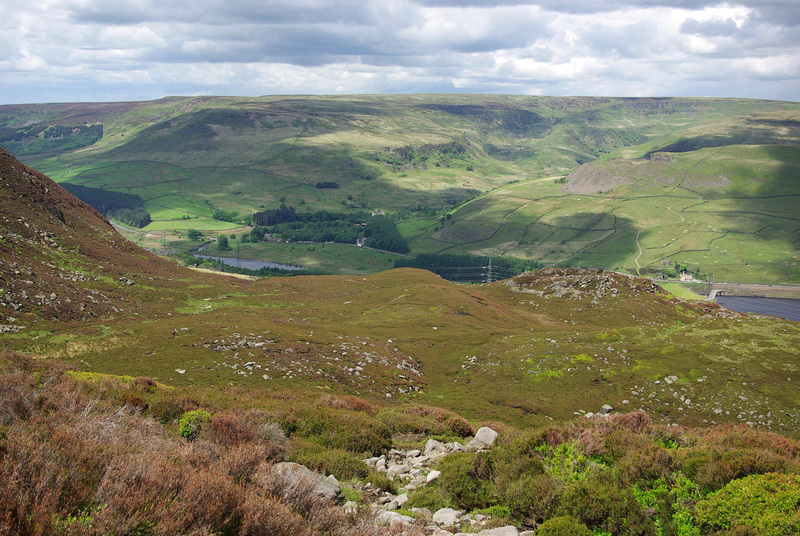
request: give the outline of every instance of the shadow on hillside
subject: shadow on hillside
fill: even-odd
[[[622,268],[631,268],[631,259],[636,256],[638,249],[636,244],[637,228],[632,220],[606,212],[597,213],[579,213],[566,217],[555,218],[548,226],[554,230],[555,237],[566,246],[564,250],[569,251],[569,242],[590,242],[589,245],[571,254],[570,263],[607,269]]]

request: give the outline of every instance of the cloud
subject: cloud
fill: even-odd
[[[196,0],[190,3],[143,0],[115,3],[104,0],[30,0],[22,6],[0,0],[5,16],[0,24],[0,103],[46,100],[85,100],[89,94],[138,99],[169,94],[235,94],[463,91],[534,94],[671,95],[705,95],[797,99],[798,64],[794,59],[800,57],[800,2],[789,0],[748,0],[723,3],[710,0],[496,0],[377,0],[371,3],[360,0]]]

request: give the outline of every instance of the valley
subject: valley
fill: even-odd
[[[139,244],[174,254],[191,249],[190,230],[209,238],[246,232],[251,214],[284,204],[299,211],[379,211],[391,217],[413,253],[468,253],[487,256],[505,255],[545,263],[609,269],[656,277],[677,263],[713,282],[798,284],[796,237],[798,182],[798,104],[727,99],[632,99],[528,97],[477,95],[388,95],[380,96],[225,98],[170,98],[152,102],[82,105],[48,105],[38,110],[19,105],[0,107],[0,122],[17,140],[20,158],[58,181],[139,195],[152,220],[141,232],[125,234]],[[81,124],[103,124],[102,138],[76,149],[68,136],[37,146],[35,133],[49,125]],[[371,273],[385,268],[367,255],[355,254],[307,261],[329,273]],[[250,243],[248,258],[280,262],[293,254],[285,244]],[[236,217],[213,218],[226,211]]]
[[[19,142],[26,165],[8,151],[0,150],[0,526],[22,534],[255,534],[295,527],[298,534],[417,534],[508,528],[537,535],[560,525],[585,534],[734,534],[745,516],[764,533],[799,528],[795,507],[779,510],[796,491],[800,441],[800,323],[773,317],[737,313],[652,277],[683,270],[713,282],[796,283],[797,106],[791,103],[689,99],[564,99],[470,96],[376,96],[370,97],[175,98],[147,103],[43,106],[36,114],[23,107],[0,107],[5,127],[33,132],[45,122],[103,124],[102,137],[91,143],[83,128],[62,146]],[[370,214],[367,222],[392,221],[412,251],[402,255],[349,244],[249,240],[256,228],[245,217],[268,209],[289,214]],[[60,181],[138,195],[153,221],[139,230],[120,231],[164,255],[158,256],[126,239],[108,220],[45,175]],[[393,265],[429,253],[483,254],[496,260],[494,276],[484,283],[458,284],[426,270]],[[190,269],[182,255],[206,243],[208,254],[275,261],[309,268],[290,277],[258,277]],[[278,476],[280,462],[295,462],[336,479],[350,511]],[[438,441],[448,453],[422,462],[415,475],[386,467],[425,457]],[[483,426],[499,432],[492,447],[463,449]],[[435,527],[431,514],[449,508],[461,510],[460,524]],[[538,264],[503,277],[501,259]],[[376,519],[395,511],[406,520],[389,528],[376,526]],[[753,492],[766,498],[767,512],[747,500]],[[420,480],[435,469],[441,480]]]

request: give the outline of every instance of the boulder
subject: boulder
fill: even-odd
[[[382,510],[376,510],[375,525],[384,525],[392,527],[398,525],[410,525],[414,522],[413,518],[395,512]]]
[[[605,415],[609,414],[613,410],[612,406],[608,404],[604,404],[600,409],[600,414]]]
[[[332,475],[326,477],[318,473],[314,472],[302,465],[292,462],[281,462],[274,465],[273,469],[281,478],[299,483],[304,481],[309,483],[313,488],[313,492],[319,496],[331,500],[336,500],[341,494],[341,488],[336,478]]]
[[[437,470],[434,470],[429,473],[428,474],[426,478],[426,484],[432,482],[436,480],[440,477],[441,473],[441,472]]]
[[[490,428],[486,427],[483,427],[478,430],[474,439],[467,444],[466,448],[469,450],[475,450],[491,448],[496,440],[498,433]]]
[[[410,511],[418,516],[423,518],[426,519],[431,519],[432,515],[431,511],[427,508],[412,508]]]
[[[433,523],[445,526],[452,526],[456,525],[463,514],[463,512],[449,508],[444,508],[439,510],[438,510],[433,514],[432,519]]]
[[[430,457],[439,456],[446,454],[447,450],[445,444],[439,441],[433,439],[429,439],[425,444],[424,453],[425,455]]]
[[[397,476],[409,473],[411,469],[408,465],[404,464],[397,464],[395,465],[390,465],[387,471],[387,475],[389,478],[393,478]]]
[[[516,527],[512,526],[505,526],[503,527],[483,530],[478,533],[478,536],[519,536],[519,533]]]

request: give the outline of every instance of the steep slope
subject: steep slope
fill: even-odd
[[[148,304],[152,299],[153,292],[169,286],[172,278],[181,276],[188,277],[189,271],[142,249],[120,236],[108,221],[46,176],[20,163],[12,154],[0,147],[0,300],[0,323],[5,325],[4,330],[14,330],[38,319],[69,320],[87,320],[99,317],[135,315],[153,309]]]

